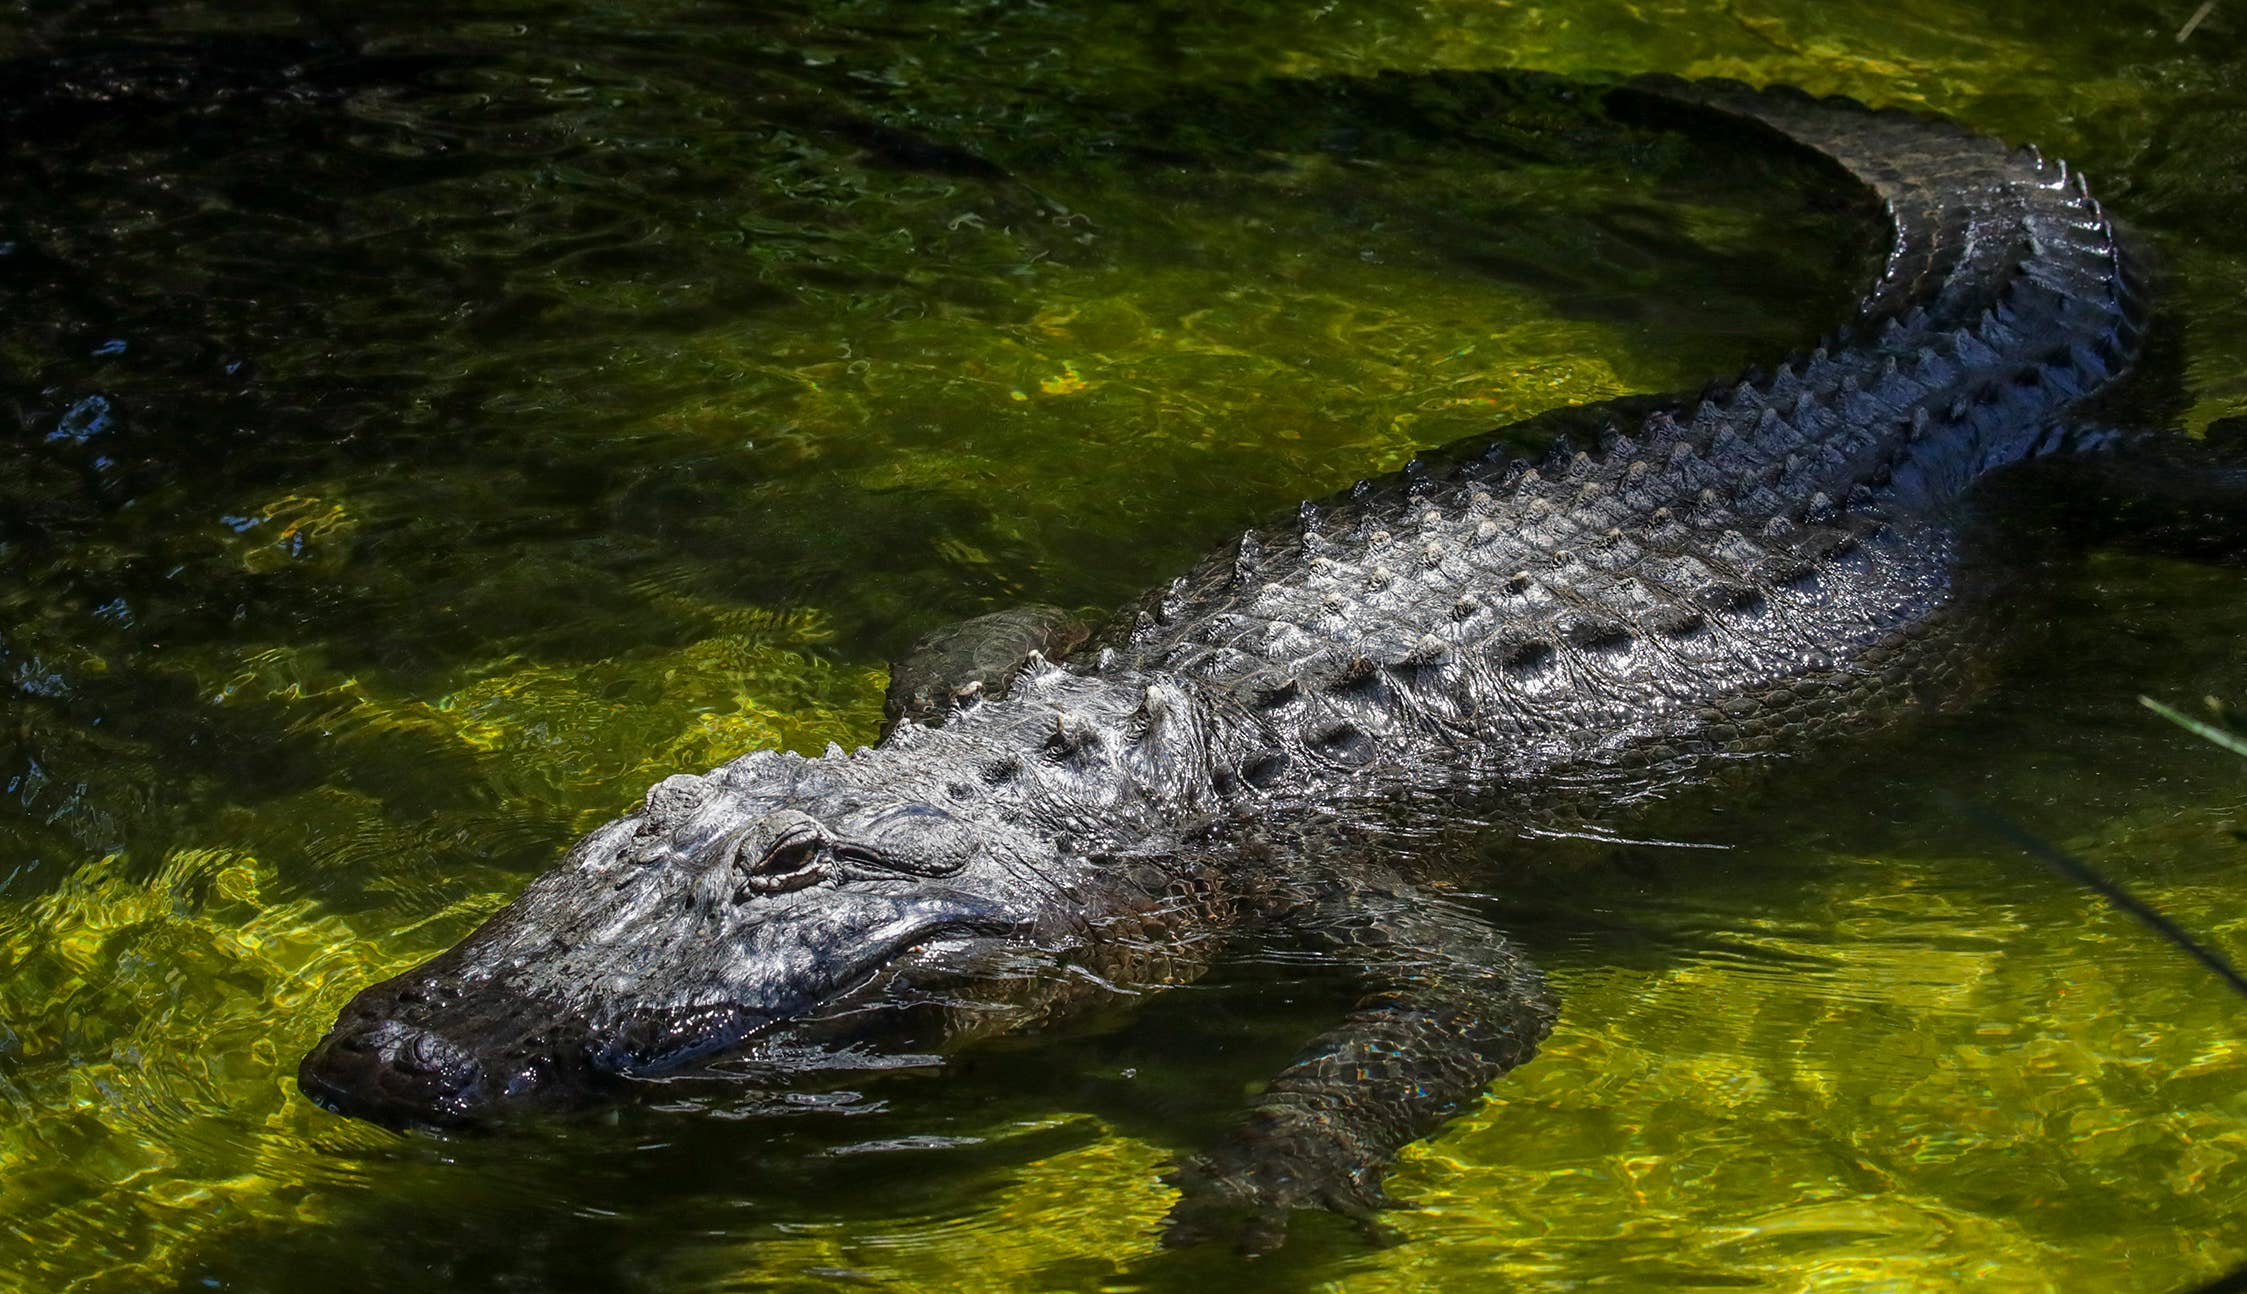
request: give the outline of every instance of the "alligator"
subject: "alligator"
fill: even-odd
[[[1356,975],[1363,996],[1259,1093],[1229,1133],[1179,1164],[1165,1239],[1278,1244],[1298,1208],[1372,1217],[1389,1162],[1534,1054],[1557,1018],[1545,978],[1509,936],[1384,844],[1461,821],[1513,824],[1621,811],[1944,702],[1971,671],[1999,585],[1967,558],[1976,482],[2016,463],[2104,451],[2082,405],[2136,361],[2148,323],[2144,277],[2116,226],[2068,166],[1928,117],[1728,82],[1641,79],[1604,90],[1610,110],[1710,121],[1812,150],[1886,203],[1893,247],[1856,317],[1815,350],[1692,398],[1634,398],[1566,413],[1579,432],[1533,463],[1483,435],[1245,532],[1092,634],[1035,609],[968,622],[898,667],[887,729],[874,746],[814,756],[760,749],[703,774],[668,776],[447,953],[357,994],[299,1069],[300,1090],[328,1109],[399,1127],[456,1128],[615,1099],[640,1079],[711,1068],[797,1074],[898,1038],[950,1047],[1059,1020],[1120,993],[1188,983],[1245,939],[1285,938]]]

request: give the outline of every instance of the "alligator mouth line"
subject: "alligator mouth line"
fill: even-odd
[[[711,1007],[709,1014],[723,1020],[684,1045],[637,1056],[608,1047],[594,1053],[590,1061],[597,1072],[622,1079],[639,1080],[672,1077],[745,1048],[760,1039],[825,1020],[831,1022],[877,1012],[882,991],[917,971],[916,956],[945,943],[1009,938],[1018,933],[1015,924],[990,920],[962,919],[920,927],[883,945],[880,955],[864,959],[862,971],[845,986],[823,994],[806,994],[792,1009],[765,1013],[734,1006]]]
[[[902,914],[884,934],[863,943],[857,971],[830,984],[808,983],[785,988],[767,1005],[720,1001],[679,1007],[640,1009],[574,1030],[583,1039],[557,1049],[551,1040],[527,1064],[512,1045],[478,1045],[472,1031],[408,1008],[404,996],[347,1020],[312,1049],[299,1067],[298,1084],[308,1098],[331,1112],[368,1119],[386,1126],[452,1130],[489,1125],[510,1108],[556,1108],[583,1103],[592,1092],[622,1082],[673,1076],[821,1016],[836,1020],[864,1013],[876,1004],[884,988],[917,969],[917,952],[949,942],[1005,938],[1018,928],[969,895],[952,895],[941,901],[953,911],[932,920],[927,912]],[[539,1013],[521,1004],[507,1015],[533,1017]]]

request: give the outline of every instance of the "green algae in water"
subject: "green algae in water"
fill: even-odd
[[[1022,598],[1111,607],[1245,523],[1454,437],[1559,404],[1685,386],[1799,345],[1837,319],[1865,273],[1862,222],[1788,160],[1644,136],[1436,79],[1306,95],[1254,81],[1517,64],[1562,72],[1733,75],[1939,110],[2080,160],[2164,256],[2172,336],[2137,413],[2196,431],[2243,405],[2238,16],[2221,7],[2182,45],[2166,8],[1676,2],[1654,5],[772,6],[728,17],[692,5],[360,7],[350,56],[287,10],[82,10],[68,27],[0,17],[0,51],[41,61],[6,80],[3,357],[23,431],[3,448],[0,752],[0,1285],[23,1290],[336,1285],[575,1288],[1259,1286],[2163,1289],[2247,1256],[2247,1115],[2236,1008],[2175,952],[1961,827],[1957,787],[2058,838],[2239,957],[2239,769],[2136,708],[2135,696],[2241,695],[2237,575],[2110,556],[2068,582],[1986,705],[1693,817],[1690,838],[1734,849],[1541,866],[1551,842],[1493,841],[1492,895],[1563,987],[1567,1016],[1546,1052],[1400,1165],[1394,1248],[1317,1217],[1273,1260],[1156,1251],[1162,1171],[1325,1020],[1335,985],[1252,967],[1093,1026],[779,1109],[682,1088],[673,1106],[524,1138],[400,1138],[323,1114],[293,1092],[294,1060],[355,988],[444,948],[654,778],[760,746],[865,741],[877,721],[883,657],[932,624]],[[997,159],[1005,183],[890,146],[857,119]]]

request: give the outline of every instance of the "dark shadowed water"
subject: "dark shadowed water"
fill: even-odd
[[[870,740],[889,654],[932,625],[1023,599],[1112,608],[1249,522],[1453,438],[1560,404],[1680,387],[1784,354],[1839,320],[1873,268],[1879,228],[1819,167],[1754,143],[1620,126],[1567,97],[1439,68],[1734,75],[1938,111],[2079,161],[2164,270],[2164,338],[2115,416],[2191,432],[2247,412],[2247,4],[2223,0],[2180,42],[2195,5],[1661,0],[1651,4],[1363,3],[373,3],[8,5],[0,14],[0,1112],[0,1287],[45,1290],[1064,1288],[2171,1290],[2247,1257],[2247,1020],[2203,970],[1979,832],[1967,812],[1991,808],[2080,851],[2237,957],[2247,956],[2247,768],[2146,714],[2136,698],[2247,697],[2247,576],[2135,555],[2052,562],[2022,543],[2021,637],[1982,702],[1660,822],[1706,850],[1608,849],[1492,833],[1488,888],[1564,991],[1566,1018],[1545,1053],[1400,1165],[1392,1247],[1313,1218],[1276,1258],[1157,1251],[1163,1171],[1339,1009],[1341,985],[1314,966],[1248,966],[1107,1020],[820,1095],[679,1099],[524,1136],[400,1137],[322,1113],[294,1093],[294,1062],[352,991],[444,948],[653,780],[758,748]]]

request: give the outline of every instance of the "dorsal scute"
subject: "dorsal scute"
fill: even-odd
[[[1821,649],[1829,618],[1857,612],[1833,581],[1876,581],[1893,555],[1873,534],[1948,523],[1942,508],[1988,467],[2054,442],[2041,428],[2132,360],[2144,312],[2111,224],[2066,165],[1906,113],[1873,113],[1849,102],[1724,84],[1665,82],[1648,91],[1763,124],[1824,154],[1885,200],[1898,243],[1858,319],[1764,372],[1712,383],[1698,400],[1620,402],[1554,421],[1572,429],[1533,460],[1516,457],[1504,432],[1413,460],[1402,472],[1301,507],[1293,523],[1245,535],[1156,602],[1156,622],[1123,646],[1122,669],[1163,669],[1222,686],[1264,751],[1300,746],[1354,759],[1384,734],[1383,715],[1407,726],[1438,712],[1494,726],[1630,684],[1623,662],[1655,653],[1731,653],[1728,668],[1757,668],[1746,635],[1784,632]],[[1161,745],[1165,708],[1152,690],[1115,708],[1115,722],[1140,745]],[[1664,685],[1685,691],[1720,687],[1724,671],[1675,669]]]

